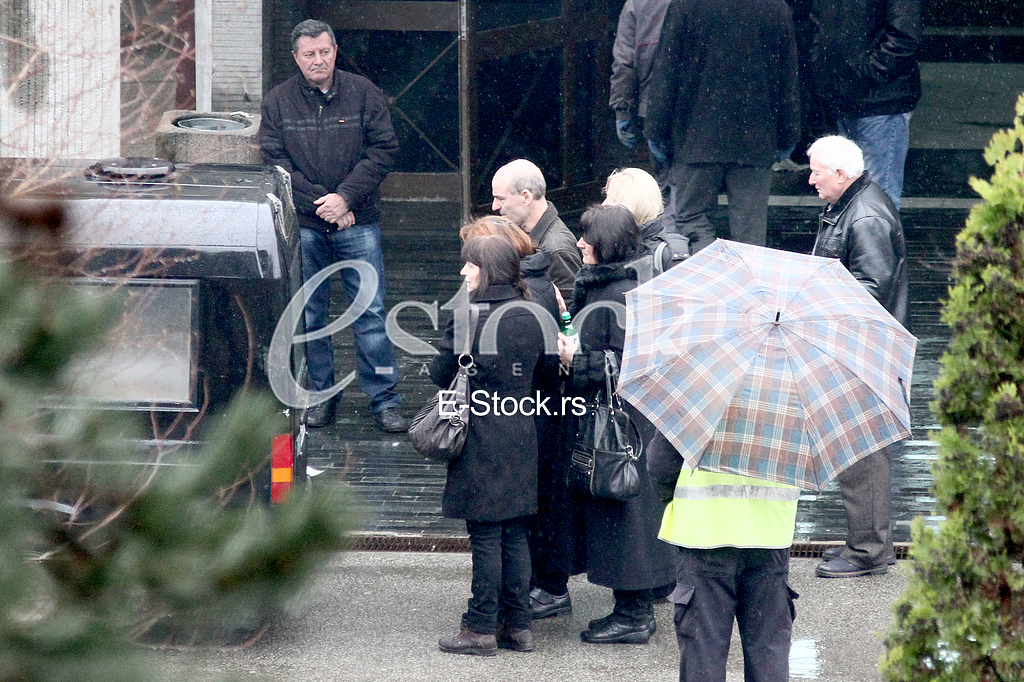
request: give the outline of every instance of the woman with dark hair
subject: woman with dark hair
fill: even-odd
[[[642,455],[636,465],[641,474],[641,493],[625,502],[577,494],[585,526],[583,550],[588,581],[613,589],[614,607],[612,614],[590,622],[589,629],[581,633],[582,641],[592,643],[646,643],[655,629],[652,590],[673,583],[675,576],[675,558],[671,547],[657,538],[663,508],[646,474],[646,457]],[[570,311],[575,315],[598,302],[625,304],[625,293],[637,285],[637,273],[628,264],[640,255],[642,248],[641,234],[629,210],[617,204],[590,207],[583,215],[579,224],[582,235],[577,244],[583,252],[583,267],[577,275]],[[605,385],[605,350],[612,350],[621,363],[625,333],[614,312],[606,307],[599,307],[579,319],[579,348],[563,335],[559,334],[559,354],[563,364],[571,368],[567,389],[569,393],[590,398]],[[627,408],[646,443],[656,431],[649,422],[627,404]]]
[[[529,298],[521,276],[519,252],[505,239],[495,235],[470,238],[461,249],[465,263],[461,271],[469,289],[471,305],[480,304],[478,324],[470,332],[472,361],[469,382],[472,409],[463,453],[449,464],[441,511],[446,517],[465,519],[471,544],[473,573],[470,597],[459,634],[438,640],[442,652],[493,656],[498,647],[522,651],[533,650],[532,617],[529,606],[530,558],[527,542],[528,518],[537,512],[537,441],[530,403],[535,368],[545,349],[540,324],[532,312],[515,304]],[[469,316],[464,309],[453,311],[430,367],[430,377],[439,387],[447,388],[456,373],[462,348],[456,348],[455,319],[464,325]],[[497,352],[480,353],[486,347],[496,347]],[[460,327],[457,336],[461,339],[467,335]]]
[[[556,603],[550,595],[552,590],[557,594],[566,593],[567,578],[575,569],[565,548],[572,543],[574,509],[566,485],[566,463],[560,444],[562,415],[539,411],[534,417],[537,434],[538,456],[538,511],[528,533],[531,562],[530,608],[535,619],[571,613],[571,603]],[[559,294],[548,273],[552,260],[549,254],[533,245],[528,234],[505,216],[485,216],[462,227],[459,234],[463,240],[482,235],[494,234],[505,238],[517,248],[521,257],[521,272],[530,292],[531,300],[545,309],[556,325],[560,319]],[[540,360],[535,376],[534,388],[542,399],[549,398],[552,405],[558,402],[560,382],[557,356],[547,355]]]
[[[560,315],[555,286],[548,273],[552,260],[550,254],[534,246],[531,241],[529,235],[509,219],[502,216],[487,216],[476,219],[460,228],[460,237],[464,242],[474,237],[488,235],[497,235],[505,238],[516,248],[520,256],[520,270],[529,290],[532,301],[540,305],[552,315],[553,319],[557,322]]]

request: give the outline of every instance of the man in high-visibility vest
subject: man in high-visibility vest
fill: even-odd
[[[789,654],[797,594],[788,586],[789,550],[793,540],[799,488],[737,475],[713,473],[683,467],[683,458],[659,432],[651,442],[648,453],[648,471],[667,505],[658,538],[678,547],[677,582],[669,600],[675,604],[675,620],[680,656],[680,682],[724,682],[734,619],[738,624],[744,656],[745,681],[786,682],[789,677]]]

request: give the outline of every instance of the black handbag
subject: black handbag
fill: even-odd
[[[457,372],[447,391],[438,391],[411,421],[408,432],[411,443],[418,452],[430,460],[441,462],[450,462],[461,455],[468,431],[469,411],[468,370],[473,365],[473,357],[468,351],[459,355]],[[471,350],[480,310],[473,304],[469,308],[469,320],[466,349]]]
[[[597,392],[594,402],[588,404],[586,414],[580,418],[579,428],[567,475],[569,486],[597,497],[625,501],[640,493],[641,482],[637,462],[643,451],[642,439],[637,428],[614,392],[613,377],[617,377],[618,368],[614,352],[605,350],[606,387]]]

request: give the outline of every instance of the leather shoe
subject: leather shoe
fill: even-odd
[[[833,559],[840,558],[842,551],[845,546],[841,546],[837,547],[833,547],[823,550],[822,557],[823,561],[829,561]],[[895,565],[896,563],[895,555],[890,554],[887,558],[887,565]]]
[[[440,650],[449,653],[489,656],[497,654],[497,642],[494,634],[481,634],[473,632],[466,627],[462,627],[459,634],[453,637],[443,637],[439,639],[438,644]]]
[[[534,620],[546,618],[563,614],[568,615],[572,613],[571,597],[567,591],[564,595],[555,596],[540,587],[534,587],[529,594],[530,609]]]
[[[399,433],[408,431],[408,423],[396,407],[386,407],[380,411],[374,414],[373,418],[378,427],[383,431],[389,433]]]
[[[321,428],[334,423],[336,416],[336,410],[337,400],[335,396],[325,401],[306,410],[305,421],[306,426],[310,428]]]
[[[816,575],[819,577],[834,578],[853,577],[868,575],[880,575],[888,572],[888,565],[884,564],[867,568],[861,568],[849,562],[842,558],[838,558],[820,563],[816,568]]]
[[[591,620],[588,624],[588,628],[591,630],[601,629],[614,618],[614,614],[610,614],[602,618]],[[646,621],[651,635],[655,634],[657,630],[657,626],[655,617],[652,613]]]
[[[583,631],[580,636],[582,641],[587,643],[604,644],[622,643],[631,644],[645,644],[649,641],[651,634],[648,622],[638,624],[626,623],[615,620],[610,620],[601,628]]]
[[[529,652],[534,650],[534,637],[531,629],[514,630],[506,624],[499,624],[496,634],[497,647],[504,649],[508,649],[521,652]]]

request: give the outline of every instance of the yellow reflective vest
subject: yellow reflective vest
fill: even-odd
[[[679,475],[672,500],[666,508],[658,537],[671,544],[698,549],[723,547],[779,549],[789,547],[793,543],[799,488],[738,475],[714,473],[684,468]]]

